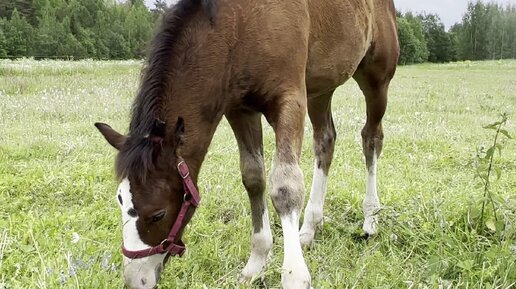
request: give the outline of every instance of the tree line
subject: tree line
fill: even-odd
[[[157,1],[156,9],[150,10],[146,7],[143,0],[132,0],[125,2],[119,2],[115,0],[13,0],[9,1],[0,1],[0,58],[16,58],[20,57],[80,59],[86,58],[103,59],[123,59],[140,58],[144,56],[145,44],[152,35],[154,24],[163,10],[165,4],[161,1]]]
[[[144,57],[146,44],[152,35],[155,24],[166,7],[165,0],[156,0],[154,9],[149,9],[142,0],[129,0],[125,1],[113,0],[12,0],[0,2],[0,58],[17,58],[22,57],[78,59],[90,58],[97,59],[131,59]],[[400,64],[422,63],[427,61],[434,62],[446,62],[460,60],[476,60],[516,58],[516,6],[506,6],[478,1],[470,2],[461,22],[456,24],[447,32],[439,16],[432,14],[397,13],[398,32],[401,49]]]
[[[511,5],[503,6],[497,4],[478,1],[474,3],[469,1],[467,10],[463,17],[462,22],[452,26],[448,32],[437,15],[429,14],[397,13],[398,33],[401,50],[399,64],[407,64],[428,62],[447,62],[461,60],[515,59],[516,59],[516,7]]]

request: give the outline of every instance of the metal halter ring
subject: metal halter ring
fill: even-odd
[[[181,173],[180,166],[183,164],[185,164],[185,161],[183,160],[181,161],[177,164],[177,168],[180,175],[183,179],[185,179],[189,177],[190,173],[190,171],[188,170],[186,175],[183,176]]]

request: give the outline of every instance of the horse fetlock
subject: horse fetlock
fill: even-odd
[[[239,281],[242,283],[246,283],[251,282],[261,275],[265,269],[268,262],[271,258],[272,254],[272,250],[273,243],[272,234],[270,230],[267,225],[266,229],[265,229],[257,233],[254,233],[252,237],[252,248],[250,257],[240,276]]]
[[[239,282],[242,283],[251,283],[255,280],[260,277],[265,270],[267,261],[266,260],[250,258],[248,262],[242,271],[239,278]]]
[[[305,211],[305,216],[304,220],[303,227],[308,226],[313,228],[314,230],[322,225],[323,221],[323,211],[322,206],[318,208],[314,206],[313,205],[312,207],[310,202]]]
[[[379,200],[376,196],[372,197],[366,196],[365,200],[364,198],[363,207],[363,211],[365,216],[372,216],[378,214],[381,209],[381,205]]]
[[[366,197],[363,204],[364,217],[364,221],[363,228],[365,234],[371,236],[377,234],[379,219],[379,214],[381,207],[379,200],[376,198],[369,199]]]
[[[268,249],[265,254],[261,254],[253,252],[250,257],[246,265],[242,271],[239,278],[239,283],[251,283],[258,278],[262,276],[267,266],[273,255],[272,250]],[[272,241],[271,243],[271,249],[272,247]]]
[[[315,235],[315,230],[314,230],[310,228],[305,228],[305,226],[303,226],[300,232],[300,242],[302,247],[305,248],[310,247],[314,239]]]
[[[305,210],[305,216],[303,224],[300,231],[300,240],[302,247],[309,247],[312,243],[315,236],[315,231],[322,226],[323,221],[323,217],[322,210],[314,210],[310,203]]]
[[[263,232],[255,233],[252,238],[252,253],[256,254],[265,258],[270,254],[273,244],[272,234],[269,229],[265,232]]]

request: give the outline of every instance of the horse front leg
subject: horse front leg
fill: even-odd
[[[295,93],[286,95],[278,101],[273,110],[267,113],[266,117],[273,127],[276,137],[276,150],[273,169],[271,175],[271,195],[274,206],[280,218],[283,232],[284,252],[284,258],[282,272],[282,288],[287,289],[303,289],[310,288],[311,281],[310,274],[304,259],[299,236],[299,221],[304,199],[304,184],[303,175],[299,163],[304,130],[304,119],[306,111],[306,96],[302,93]]]
[[[270,254],[273,242],[268,213],[267,204],[264,193],[265,189],[265,173],[263,157],[263,148],[261,118],[261,114],[248,112],[231,112],[226,115],[236,137],[240,153],[240,167],[242,175],[242,181],[247,191],[250,200],[253,231],[251,239],[252,247],[250,257],[239,278],[239,282],[249,282],[261,274],[265,269],[268,258]]]

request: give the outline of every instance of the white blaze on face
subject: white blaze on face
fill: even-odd
[[[131,288],[136,288],[140,289],[153,288],[156,286],[163,263],[166,254],[157,254],[152,256],[136,259],[130,259],[124,256],[123,258],[125,267],[124,272],[125,283]],[[122,225],[123,245],[127,250],[134,251],[149,249],[152,247],[143,242],[140,237],[136,226],[139,216],[132,216],[128,213],[134,210],[131,191],[130,182],[128,178],[124,178],[120,184],[117,191],[117,200],[121,208],[122,216]]]
[[[139,216],[133,217],[129,215],[129,210],[134,210],[134,206],[132,200],[132,195],[130,189],[130,183],[128,178],[124,178],[120,184],[118,190],[118,200],[122,202],[120,205],[122,214],[123,236],[123,243],[125,248],[133,251],[147,249],[152,248],[145,244],[140,238],[137,228],[136,223]]]

